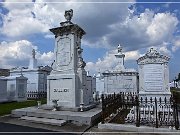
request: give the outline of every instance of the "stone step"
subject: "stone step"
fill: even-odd
[[[14,117],[18,118],[26,116],[29,117],[44,118],[49,119],[64,120],[68,122],[76,123],[80,124],[89,125],[95,124],[101,117],[101,108],[94,108],[87,111],[82,112],[64,111],[56,111],[40,109],[37,109],[37,107],[27,107],[29,108],[25,108],[17,109],[12,111],[11,116]]]
[[[25,116],[18,118],[22,120],[27,120],[31,122],[43,124],[47,124],[51,125],[62,126],[66,124],[68,122],[64,120],[50,119],[46,118],[42,118],[32,117]]]

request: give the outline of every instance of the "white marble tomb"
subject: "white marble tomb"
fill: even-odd
[[[140,117],[142,118],[146,118],[147,120],[147,114],[152,114],[148,116],[148,119],[154,119],[154,121],[156,121],[155,116],[156,118],[155,113],[149,113],[155,111],[155,97],[157,100],[157,112],[163,112],[163,114],[173,112],[173,109],[169,108],[168,110],[167,108],[167,104],[165,104],[165,97],[168,104],[171,95],[170,91],[169,82],[169,70],[168,63],[170,59],[169,57],[161,54],[156,50],[152,48],[144,55],[145,56],[140,57],[137,61],[139,73],[139,100],[143,99],[141,104],[140,102]],[[134,106],[126,117],[132,119],[136,119],[137,114],[136,113],[136,107]],[[173,118],[174,117],[169,114],[170,115],[163,115],[165,120],[167,116],[169,120]],[[147,104],[145,103],[145,99],[147,99]],[[150,103],[151,99],[152,96],[152,103]],[[161,104],[160,101],[160,97],[161,99]]]
[[[139,72],[139,96],[142,97],[170,97],[171,93],[170,94],[169,79],[169,70],[168,63],[170,58],[167,56],[161,54],[152,48],[144,55],[137,60]]]
[[[48,76],[47,81],[47,105],[53,105],[53,101],[57,101],[58,106],[61,106],[65,108],[75,108],[80,107],[81,104],[85,105],[85,106],[90,104],[89,97],[93,97],[90,94],[93,92],[88,92],[86,86],[87,74],[84,68],[86,65],[82,57],[83,48],[82,50],[81,45],[81,41],[82,37],[85,33],[85,31],[80,27],[76,24],[71,23],[71,19],[73,15],[73,10],[67,10],[69,11],[65,11],[65,15],[64,15],[67,21],[59,23],[62,25],[59,27],[50,29],[50,30],[55,36],[55,48],[54,50],[55,58],[54,62],[52,66],[53,69],[50,75]]]
[[[104,89],[104,94],[110,94],[122,92],[133,92],[138,93],[138,74],[136,70],[135,69],[131,69],[125,68],[124,63],[125,54],[122,51],[123,47],[119,44],[117,48],[117,52],[114,56],[116,57],[114,57],[117,61],[116,65],[115,66],[112,70],[109,69],[103,72],[102,71],[102,76],[103,77],[99,77],[96,85],[97,87],[97,91],[103,91],[99,89]],[[102,80],[104,80],[104,85],[102,82]],[[105,86],[103,88],[102,84],[103,85]],[[101,80],[99,79],[101,78]]]
[[[26,92],[27,90],[27,78],[21,75],[22,76],[15,76],[1,77],[0,80],[1,87],[2,87],[0,91],[1,96],[0,97],[1,97],[0,102],[17,101],[23,101],[27,100]]]
[[[23,74],[23,76],[27,77],[28,78],[27,85],[27,93],[29,94],[33,94],[35,92],[47,92],[47,75],[49,75],[52,69],[51,67],[47,66],[39,66],[38,67],[37,62],[35,50],[34,48],[32,51],[32,56],[29,61],[29,66],[27,67],[22,67],[12,68],[10,71],[10,76],[17,76]]]

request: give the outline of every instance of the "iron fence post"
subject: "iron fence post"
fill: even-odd
[[[173,109],[174,113],[175,125],[175,129],[178,130],[179,126],[178,112],[177,103],[177,96],[175,94],[173,97]]]
[[[156,128],[158,128],[158,115],[157,104],[157,100],[155,96],[155,106],[156,118]]]
[[[104,116],[105,110],[104,98],[104,94],[103,93],[101,97],[102,101],[102,114],[101,112],[102,118],[102,122],[100,123],[104,124],[104,118],[105,120]]]
[[[139,107],[139,101],[138,96],[135,97],[136,107],[136,127],[139,127],[140,125],[140,120]]]

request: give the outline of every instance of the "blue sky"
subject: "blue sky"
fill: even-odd
[[[140,1],[131,0],[127,1],[119,0],[114,0],[114,3],[104,3],[99,0],[96,1],[101,3],[94,3],[95,1],[89,0],[88,3],[83,3],[78,0],[72,0],[64,1],[64,3],[59,3],[54,0],[52,4],[47,0],[36,0],[33,2],[30,0],[7,0],[1,0],[0,9],[0,68],[11,68],[17,66],[28,66],[28,61],[31,56],[31,52],[33,48],[36,49],[39,65],[50,65],[54,58],[53,54],[54,48],[54,37],[49,29],[54,27],[58,27],[60,22],[65,21],[64,16],[64,11],[72,8],[74,11],[72,22],[77,24],[83,28],[87,33],[83,38],[82,42],[83,52],[83,57],[87,64],[86,68],[92,74],[96,73],[100,70],[102,71],[107,69],[111,69],[117,62],[113,55],[116,51],[117,45],[122,44],[126,58],[125,64],[126,68],[133,68],[137,69],[137,65],[136,60],[141,56],[147,52],[150,47],[153,47],[162,53],[171,57],[169,64],[170,72],[170,81],[180,72],[180,64],[179,60],[180,54],[180,5],[180,1],[167,1],[158,0],[162,3],[153,3],[153,1],[142,0]],[[103,2],[109,2],[111,1],[105,0]]]

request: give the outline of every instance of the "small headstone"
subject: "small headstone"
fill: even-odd
[[[1,77],[0,80],[0,87],[1,85],[0,90],[0,102],[6,102],[7,100],[7,79],[6,79],[3,77]]]

